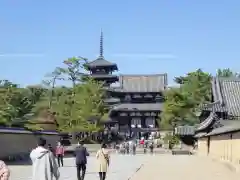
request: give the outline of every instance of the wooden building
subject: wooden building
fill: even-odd
[[[157,119],[163,107],[164,98],[163,97],[163,92],[167,86],[167,74],[157,74],[155,75],[122,75],[119,77],[120,83],[120,88],[115,88],[109,89],[109,91],[113,97],[116,97],[120,99],[120,103],[112,108],[109,114],[111,119],[118,121],[119,128],[119,132],[125,132],[130,135],[134,132],[138,131],[143,132],[149,132],[158,130]]]
[[[95,80],[103,82],[106,88],[107,94],[107,98],[105,99],[106,105],[109,109],[109,119],[108,123],[112,122],[116,122],[119,132],[122,132],[130,134],[134,131],[148,131],[148,132],[157,130],[157,125],[156,120],[158,117],[163,105],[163,92],[167,87],[167,74],[143,75],[122,75],[118,76],[113,73],[118,70],[117,64],[109,62],[104,58],[103,53],[103,35],[101,32],[100,45],[100,55],[95,61],[89,62],[86,66],[90,72],[90,76],[94,78]],[[119,82],[120,86],[116,87],[111,86],[111,83]]]
[[[212,81],[212,87],[213,103],[203,105],[203,110],[201,116],[202,121],[196,130],[196,136],[198,139],[198,148],[197,153],[201,155],[208,155],[219,160],[225,160],[230,162],[239,167],[240,161],[240,78],[214,78]]]

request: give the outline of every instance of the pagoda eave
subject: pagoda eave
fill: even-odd
[[[114,82],[118,81],[118,77],[116,76],[109,76],[111,77],[106,76],[100,77],[102,76],[89,76],[95,80],[106,81],[110,82]]]
[[[87,70],[90,70],[91,71],[95,69],[110,69],[112,71],[118,71],[118,68],[116,64],[112,64],[114,65],[86,65]]]

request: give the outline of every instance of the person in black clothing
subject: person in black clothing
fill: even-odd
[[[149,145],[149,148],[152,155],[153,153],[154,146],[153,142]]]
[[[129,154],[129,150],[130,146],[129,148],[129,142],[127,142],[125,148],[126,146],[126,153]]]
[[[79,143],[77,148],[75,150],[76,162],[77,172],[77,176],[78,180],[84,180],[86,169],[87,160],[87,156],[89,156],[89,153],[88,153],[86,148],[83,143]]]
[[[54,154],[55,156],[54,149],[51,144],[48,144],[48,148],[53,154],[53,156]]]

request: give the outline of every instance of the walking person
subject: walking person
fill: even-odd
[[[136,143],[133,143],[132,147],[132,151],[133,155],[136,155]]]
[[[129,154],[130,150],[130,146],[129,142],[126,142],[126,147],[125,145],[126,149],[126,153]]]
[[[9,180],[10,175],[10,171],[6,164],[4,163],[5,162],[0,160],[0,180]]]
[[[37,148],[33,149],[31,153],[30,152],[30,157],[32,161],[33,171],[33,175],[32,180],[52,180],[54,176],[56,180],[58,180],[60,176],[60,175],[56,161],[54,156],[52,152],[46,148],[45,149],[46,141],[46,140],[42,138],[39,138]]]
[[[48,144],[48,149],[54,154],[52,155],[56,155],[54,153],[54,149],[51,144]]]
[[[153,142],[151,142],[149,146],[150,152],[152,154],[153,154],[154,146]]]
[[[56,148],[55,154],[57,158],[58,162],[58,166],[61,167],[59,166],[63,166],[64,151],[64,146],[60,143],[62,142],[58,142]]]
[[[78,143],[78,145],[76,149],[75,150],[76,162],[77,172],[77,176],[78,180],[84,180],[86,171],[87,157],[88,155],[89,157],[89,154],[86,148],[83,143]]]
[[[96,155],[98,165],[98,169],[99,175],[100,180],[104,180],[106,179],[106,175],[110,162],[110,158],[108,150],[105,148],[107,148],[106,144],[102,144],[100,151],[99,149]]]

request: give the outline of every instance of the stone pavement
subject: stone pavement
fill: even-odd
[[[233,171],[228,167],[222,163],[214,161],[209,158],[196,156],[182,155],[159,154],[153,155],[146,154],[148,155],[139,154],[134,156],[132,155],[123,155],[111,154],[111,164],[110,169],[107,175],[107,180],[128,180],[129,178],[132,180],[160,180],[158,179],[167,180],[178,180],[180,179],[187,180],[235,180],[239,179],[239,174]],[[10,165],[11,175],[10,180],[30,180],[32,171],[31,170],[31,166],[27,165]],[[76,168],[74,164],[74,158],[66,158],[64,161],[64,167],[60,168],[61,177],[60,180],[76,180]],[[95,161],[95,156],[90,156],[88,159],[88,165],[87,169],[86,180],[98,180],[98,175],[96,171]]]
[[[167,180],[178,180],[180,179],[187,180],[235,180],[239,179],[239,174],[231,170],[222,163],[214,161],[209,158],[205,157],[194,156],[184,155],[168,155],[158,155],[149,157],[147,161],[131,178],[131,180],[160,180],[158,179]]]
[[[109,171],[107,175],[107,180],[126,180],[135,173],[135,172],[141,165],[145,163],[150,155],[135,155],[137,156],[129,155],[120,155],[112,154],[111,157],[111,165]],[[31,166],[27,165],[11,165],[13,166],[9,166],[11,171],[11,173],[10,180],[30,180],[32,171]],[[64,161],[64,167],[61,167],[60,170],[61,175],[60,180],[77,180],[76,175],[76,169],[75,165],[74,158],[66,158]],[[86,176],[85,180],[97,180],[99,179],[96,170],[95,162],[96,162],[95,156],[90,156],[88,159],[88,163]]]

